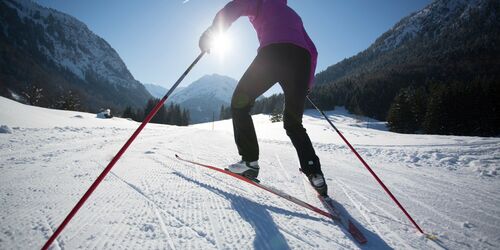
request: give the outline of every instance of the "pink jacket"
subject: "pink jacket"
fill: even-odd
[[[224,8],[219,11],[214,19],[212,27],[216,28],[219,27],[226,31],[231,24],[241,16],[248,16],[250,21],[257,33],[260,44],[259,49],[274,43],[291,43],[308,50],[311,56],[311,71],[310,75],[309,88],[313,86],[314,75],[316,67],[318,54],[315,46],[305,30],[301,19],[296,12],[287,6],[287,0],[231,0]]]

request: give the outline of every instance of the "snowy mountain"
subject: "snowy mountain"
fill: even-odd
[[[500,85],[498,81],[500,77],[500,17],[500,1],[482,0],[435,0],[425,8],[404,18],[391,29],[382,35],[367,49],[330,67],[316,75],[316,87],[312,94],[319,105],[325,107],[346,106],[351,112],[388,122],[392,131],[415,133],[496,136],[500,135],[500,117],[497,112],[500,108]]]
[[[498,38],[498,27],[500,23],[500,17],[498,11],[500,5],[499,1],[481,0],[435,0],[425,8],[404,18],[377,39],[370,47],[356,55],[331,66],[324,71],[316,75],[316,84],[332,83],[341,79],[358,77],[368,74],[373,74],[384,68],[397,66],[402,68],[406,66],[421,67],[427,63],[434,67],[434,63],[454,62],[468,60],[470,56],[481,57],[476,59],[485,61],[491,57],[498,55],[498,48],[494,45]]]
[[[132,75],[115,50],[104,40],[95,34],[83,23],[71,16],[52,9],[43,7],[29,0],[6,0],[0,2],[0,23],[2,27],[0,33],[2,52],[1,68],[0,75],[6,84],[0,87],[1,94],[12,98],[19,97],[31,86],[42,87],[46,102],[45,106],[50,106],[52,100],[71,91],[77,94],[86,108],[92,110],[108,106],[115,108],[122,108],[126,105],[143,106],[150,96],[143,86]]]
[[[212,121],[214,114],[216,119],[218,119],[222,104],[226,107],[230,105],[232,94],[236,86],[237,81],[229,77],[215,74],[211,75],[206,75],[192,83],[183,89],[172,95],[167,101],[167,103],[175,103],[179,104],[190,111],[191,123],[196,123]]]
[[[159,85],[153,84],[145,83],[143,84],[146,89],[153,97],[157,98],[161,98],[166,94],[168,90],[165,88]]]
[[[404,45],[407,42],[421,36],[431,39],[436,39],[450,29],[458,29],[461,22],[468,22],[470,17],[476,13],[484,11],[487,7],[489,0],[439,0],[432,3],[423,9],[403,19],[399,22],[390,30],[380,37],[369,49],[373,51],[384,51],[391,50]],[[490,18],[497,18],[493,16]]]
[[[500,213],[500,138],[397,134],[373,128],[378,122],[370,120],[368,125],[343,109],[326,113],[387,185],[425,231],[437,235],[439,243],[431,242],[418,233],[318,113],[311,110],[305,111],[304,122],[322,164],[331,195],[356,221],[368,240],[367,245],[359,246],[336,224],[324,217],[231,177],[176,160],[173,154],[220,167],[239,160],[233,137],[231,120],[215,122],[214,131],[211,124],[199,124],[187,127],[149,124],[83,206],[54,243],[55,249],[124,249],[386,249],[499,249]],[[101,119],[90,113],[56,110],[24,105],[0,96],[0,249],[39,249],[45,242],[139,124],[129,120],[119,118]],[[298,170],[297,154],[280,123],[271,123],[267,115],[255,115],[254,120],[260,146],[261,182],[286,192],[316,206],[322,206]]]

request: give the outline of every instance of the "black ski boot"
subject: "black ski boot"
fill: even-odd
[[[328,196],[327,191],[327,185],[323,175],[321,174],[311,174],[307,176],[313,188],[322,196]]]

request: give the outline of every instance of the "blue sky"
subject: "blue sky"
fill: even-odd
[[[39,4],[70,14],[86,24],[93,32],[102,37],[118,52],[135,78],[144,83],[153,83],[167,87],[171,86],[199,53],[198,40],[201,33],[210,25],[215,15],[229,0],[191,0],[186,2],[182,0],[150,0],[146,1],[134,0],[88,0],[84,1],[70,0],[36,0]],[[340,61],[366,49],[376,38],[389,29],[402,18],[425,7],[432,0],[289,0],[288,3],[302,18],[307,31],[317,47],[319,53],[317,73]],[[238,80],[255,56],[258,43],[255,32],[245,16],[235,22],[227,33],[230,45],[224,56],[213,53],[204,57],[186,78],[182,85],[186,85],[206,74],[216,73],[230,76]]]

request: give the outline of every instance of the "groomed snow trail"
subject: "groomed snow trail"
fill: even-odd
[[[55,242],[54,249],[159,249],[387,249],[426,249],[434,247],[417,232],[358,161],[318,117],[312,115],[303,118],[322,163],[331,194],[359,225],[369,241],[365,246],[356,245],[342,229],[330,221],[287,201],[257,189],[233,178],[176,160],[174,154],[216,166],[222,167],[239,159],[234,144],[229,121],[217,122],[213,132],[211,123],[187,127],[148,125]],[[0,249],[40,248],[74,205],[139,124],[121,119],[101,120],[85,113],[55,111],[29,107],[1,99],[0,124],[12,128],[12,134],[0,134]],[[500,165],[500,140],[496,138],[480,138],[404,135],[364,128],[344,113],[333,113],[332,117],[346,135],[403,204],[427,232],[436,234],[447,249],[500,249],[500,182],[495,167]],[[299,172],[296,153],[279,123],[270,123],[267,116],[255,116],[255,122],[260,141],[261,161],[260,181],[316,205],[321,206]],[[35,117],[53,117],[57,124],[13,117],[4,107],[13,110],[23,109],[36,113]]]

